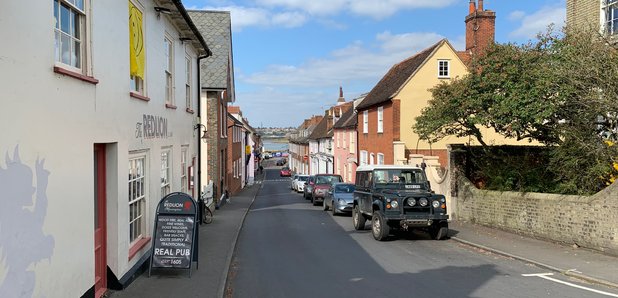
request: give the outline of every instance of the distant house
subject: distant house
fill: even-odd
[[[292,171],[299,174],[310,174],[309,157],[309,136],[320,122],[324,116],[318,115],[305,120],[297,129],[297,132],[290,137],[289,142],[289,165]]]
[[[243,123],[232,115],[228,113],[227,116],[228,144],[227,153],[228,151],[227,162],[227,191],[230,196],[238,193],[244,186],[244,159],[245,161],[244,155],[245,131]]]
[[[351,108],[342,114],[340,119],[335,124],[333,128],[334,134],[334,146],[335,174],[341,175],[345,182],[349,182],[354,183],[358,159],[357,140],[357,116],[354,108]],[[364,95],[352,101],[355,106],[364,99]]]
[[[227,187],[227,160],[228,153],[227,112],[227,104],[235,102],[234,73],[232,47],[231,17],[230,12],[222,11],[211,11],[189,10],[189,15],[212,49],[212,55],[201,60],[200,69],[200,82],[201,82],[199,115],[200,121],[207,129],[207,139],[200,143],[200,190],[211,181],[214,186],[214,194],[216,203],[220,203],[219,201],[223,192]]]
[[[241,110],[239,106],[228,106],[228,112],[237,120],[243,123],[243,137],[242,135],[241,145],[243,149],[242,156],[243,154],[243,161],[240,166],[242,174],[241,189],[246,185],[251,185],[254,183],[255,173],[254,173],[257,168],[255,165],[256,161],[256,157],[253,153],[256,148],[257,142],[257,131],[250,125],[248,120],[244,118]]]
[[[352,102],[346,103],[344,98],[342,89],[340,87],[340,95],[336,105],[326,110],[324,117],[313,132],[309,137],[310,170],[311,174],[319,174],[324,173],[333,174],[335,165],[333,141],[334,132],[333,128],[334,124],[338,121],[345,112],[352,108]]]

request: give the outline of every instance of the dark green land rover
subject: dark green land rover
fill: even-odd
[[[397,229],[407,231],[414,229],[426,229],[433,239],[440,240],[445,238],[448,232],[448,216],[446,208],[446,198],[442,195],[433,193],[424,171],[420,167],[389,165],[364,165],[357,168],[352,216],[355,230],[364,230],[367,219],[371,221],[372,233],[376,240],[383,241],[388,237],[392,229]]]

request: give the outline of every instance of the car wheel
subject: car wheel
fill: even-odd
[[[326,202],[326,199],[324,199],[323,204],[323,209],[324,211],[328,211],[329,209],[329,208]]]
[[[337,215],[337,209],[334,204],[334,203],[333,201],[332,208],[332,214],[333,216]]]
[[[317,206],[317,203],[313,195],[312,194],[311,201],[313,205],[313,206]]]
[[[353,209],[352,214],[353,223],[356,230],[364,230],[365,228],[366,219],[361,213],[357,204]]]
[[[390,228],[387,223],[385,219],[383,214],[379,211],[375,210],[373,215],[372,222],[372,232],[374,239],[378,240],[379,241],[384,241],[388,237],[390,230]]]
[[[448,233],[448,224],[434,223],[429,230],[430,235],[432,239],[437,240],[441,240],[445,239]]]

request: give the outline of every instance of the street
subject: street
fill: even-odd
[[[350,215],[333,216],[330,212],[324,212],[321,206],[313,206],[299,194],[291,190],[289,179],[280,177],[278,168],[267,166],[261,188],[245,220],[231,266],[226,297],[448,297],[618,297],[613,289],[584,283],[559,274],[541,275],[549,272],[545,269],[467,246],[452,240],[438,241],[431,240],[425,233],[418,232],[406,237],[392,237],[389,241],[381,242],[375,241],[371,235],[368,222],[365,231],[354,231]],[[451,230],[451,235],[456,235],[457,230]]]

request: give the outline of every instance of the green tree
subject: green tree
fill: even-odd
[[[592,31],[552,33],[551,27],[548,33],[540,35],[536,40],[524,45],[510,44],[498,44],[489,49],[486,54],[472,63],[469,74],[462,78],[438,85],[431,90],[433,97],[417,119],[413,128],[423,139],[434,142],[450,135],[475,137],[482,146],[487,146],[482,133],[481,127],[489,128],[508,138],[534,140],[549,146],[551,170],[555,173],[562,193],[590,193],[599,190],[600,178],[613,170],[612,165],[618,155],[615,146],[607,146],[604,137],[616,135],[610,124],[615,123],[618,112],[618,52],[612,45]]]

